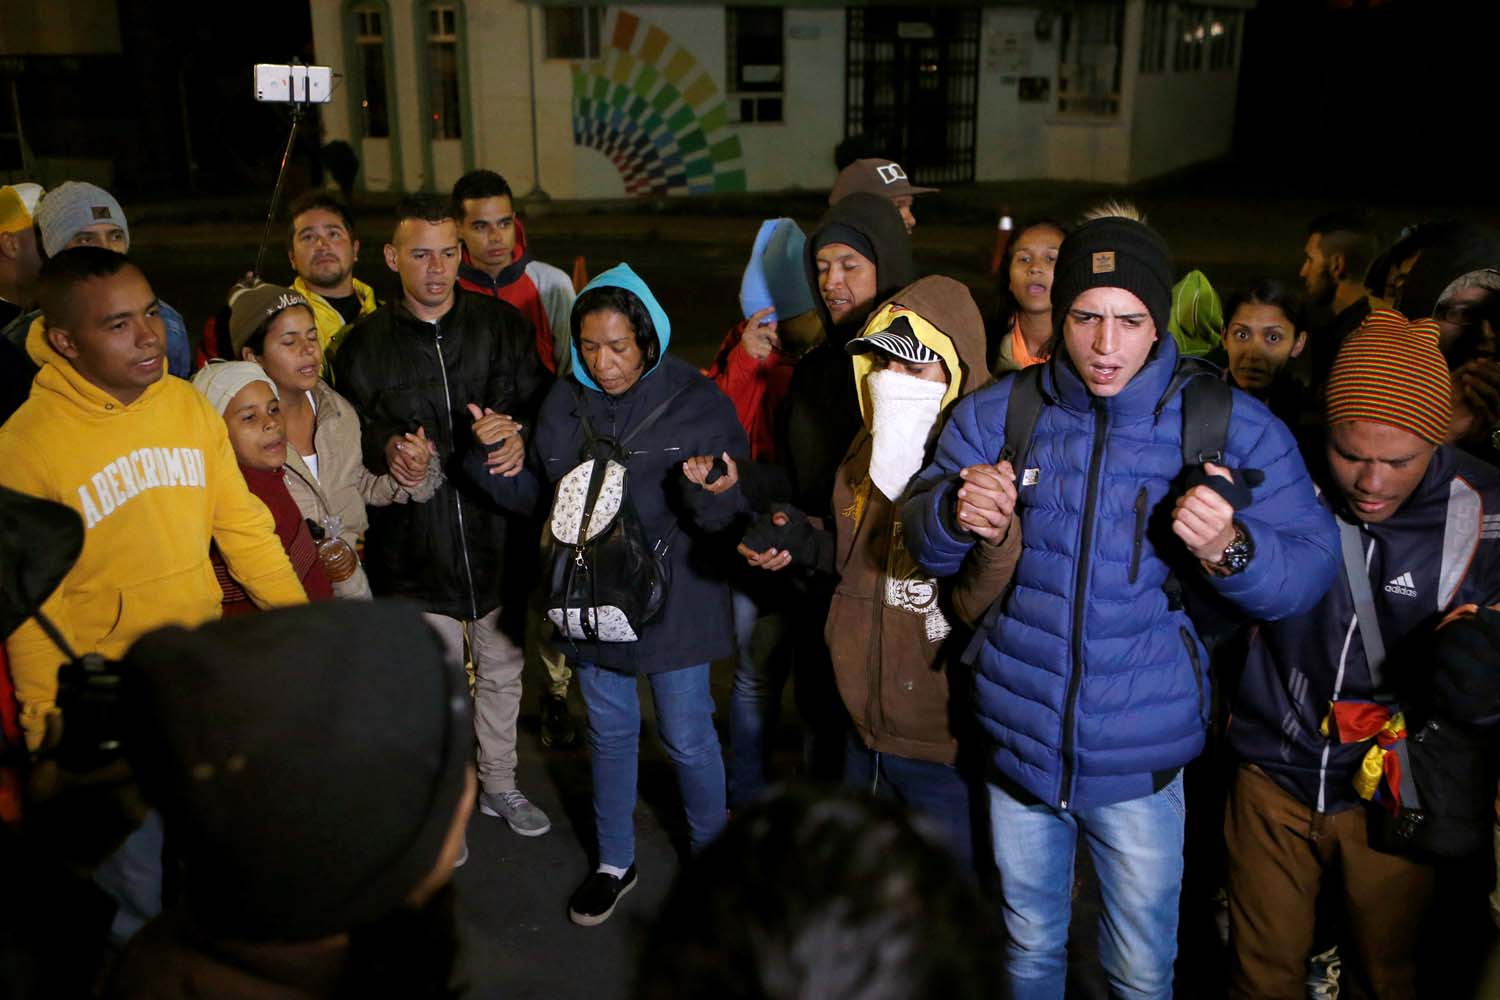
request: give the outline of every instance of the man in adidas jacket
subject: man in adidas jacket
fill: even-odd
[[[1500,601],[1500,472],[1443,442],[1451,414],[1449,378],[1432,320],[1408,324],[1397,312],[1374,311],[1340,349],[1327,385],[1327,505],[1358,538],[1386,662],[1372,672],[1346,569],[1314,608],[1259,628],[1254,636],[1227,735],[1241,762],[1227,811],[1232,997],[1302,996],[1320,883],[1325,872],[1340,872],[1349,946],[1342,965],[1373,998],[1416,996],[1414,951],[1433,886],[1433,869],[1409,858],[1377,851],[1367,841],[1367,806],[1354,785],[1371,740],[1341,741],[1323,732],[1330,705],[1389,704],[1429,672],[1433,626],[1458,607]],[[1403,662],[1416,667],[1409,678],[1402,677]]]
[[[960,401],[939,440],[935,461],[921,476],[929,485],[903,508],[908,548],[930,573],[952,576],[974,544],[1004,536],[1014,509],[1023,534],[1015,581],[976,658],[975,702],[991,754],[990,809],[1008,933],[1006,983],[1012,997],[1063,997],[1073,863],[1080,838],[1087,844],[1104,893],[1099,952],[1114,993],[1136,997],[1170,997],[1183,858],[1182,767],[1201,752],[1210,706],[1206,651],[1188,616],[1166,591],[1172,572],[1185,584],[1210,588],[1252,619],[1274,619],[1307,611],[1332,581],[1338,541],[1331,517],[1320,505],[1290,431],[1254,398],[1235,390],[1223,454],[1183,470],[1183,394],[1175,342],[1167,331],[1173,273],[1168,247],[1125,206],[1111,206],[1069,236],[1060,247],[1052,292],[1053,314],[1061,346],[1041,373],[1042,400],[1025,466],[1013,476],[1001,456],[1013,376]],[[1182,494],[1175,483],[1185,470],[1218,482],[1229,498],[1202,484]]]

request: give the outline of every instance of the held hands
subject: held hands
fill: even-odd
[[[738,471],[736,461],[730,457],[726,451],[719,457],[703,455],[690,458],[683,463],[682,470],[685,478],[701,487],[710,494],[720,494],[734,487],[738,482]]]
[[[750,566],[774,572],[787,568],[792,563],[792,554],[787,550],[770,547],[760,550],[750,547],[743,541],[737,545],[736,551],[745,558]],[[790,517],[784,512],[779,511],[771,515],[770,520],[771,525],[778,529],[786,528],[790,523]],[[753,530],[747,533],[747,538],[754,543]]]
[[[990,545],[997,545],[1005,538],[1014,512],[1017,495],[1014,471],[1009,461],[1003,461],[998,464],[985,464],[969,466],[960,470],[959,475],[963,482],[956,494],[955,516],[959,525]]]
[[[1185,544],[1191,554],[1207,565],[1217,565],[1223,558],[1224,550],[1235,537],[1234,520],[1235,507],[1212,486],[1201,484],[1192,487],[1177,499],[1172,515],[1172,530]],[[1205,463],[1203,468],[1207,476],[1220,478],[1232,484],[1234,480],[1229,470],[1213,463]]]
[[[490,474],[511,477],[519,473],[524,463],[524,440],[520,434],[522,425],[507,415],[496,413],[487,407],[483,409],[470,402],[467,408],[473,420],[473,432],[477,441],[490,450],[485,462]]]
[[[780,347],[777,321],[767,319],[774,311],[774,307],[768,307],[750,315],[740,341],[741,346],[750,357],[758,362],[766,359],[773,350]]]
[[[1453,412],[1448,437],[1450,444],[1482,437],[1500,421],[1500,363],[1482,359],[1474,359],[1464,364],[1452,373]]]
[[[426,437],[424,429],[419,425],[417,432],[394,435],[388,440],[385,449],[385,457],[392,477],[403,486],[410,489],[420,486],[425,478],[430,459],[436,454],[436,446]]]

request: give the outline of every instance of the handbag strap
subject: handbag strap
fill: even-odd
[[[1374,603],[1360,528],[1338,517],[1345,571],[1353,601],[1357,626],[1364,651],[1373,687],[1377,692],[1384,688],[1383,668],[1386,658],[1386,651]]]
[[[578,534],[575,544],[582,547],[588,539],[588,528],[592,519],[596,503],[606,477],[607,461],[599,458],[596,453],[588,486]],[[621,439],[616,444],[622,464],[625,458],[625,448],[629,443],[654,424],[665,414],[672,403],[694,383],[690,381],[680,386],[659,403]],[[591,452],[596,452],[599,439],[585,411],[584,405],[585,401],[581,387],[575,382],[573,387],[576,400],[579,421],[591,445]],[[664,538],[656,544],[660,545],[668,539]]]
[[[625,447],[638,436],[657,422],[680,395],[692,386],[693,382],[686,382],[658,404],[616,443],[623,461]],[[585,399],[581,386],[575,382],[573,388],[578,405],[577,410],[579,421],[591,446],[597,446],[599,439],[585,410]]]

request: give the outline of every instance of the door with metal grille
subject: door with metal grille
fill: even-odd
[[[863,136],[865,148],[899,161],[915,184],[963,183],[974,180],[980,10],[976,7],[877,8],[847,8],[846,137]]]

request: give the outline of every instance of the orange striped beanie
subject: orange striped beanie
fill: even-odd
[[[1445,442],[1452,413],[1451,386],[1448,367],[1438,345],[1438,324],[1427,318],[1410,322],[1397,311],[1378,309],[1373,311],[1340,348],[1326,387],[1326,412],[1328,425],[1354,419],[1402,428],[1436,445]]]

